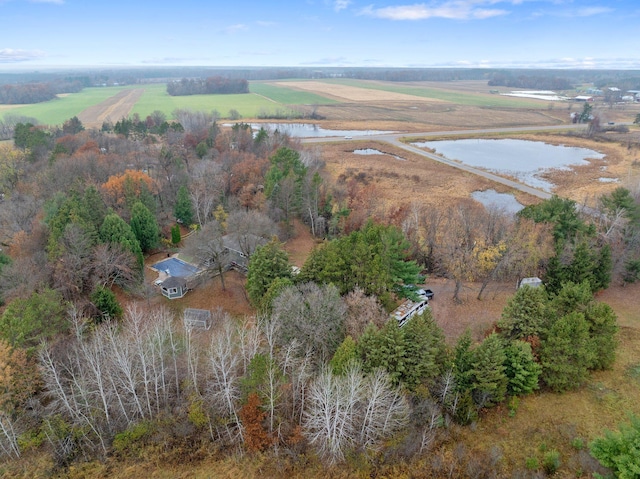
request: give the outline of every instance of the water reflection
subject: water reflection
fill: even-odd
[[[321,127],[316,124],[306,123],[249,123],[254,130],[258,130],[262,128],[269,131],[277,131],[287,134],[292,137],[306,138],[319,137],[333,137],[338,136],[359,137],[373,135],[393,133],[393,131],[369,130],[340,130],[326,129]],[[225,124],[225,126],[232,126],[232,124]]]
[[[506,193],[499,193],[492,189],[482,191],[475,191],[471,194],[472,198],[484,205],[486,209],[499,209],[511,214],[515,214],[525,207],[518,202],[513,195]]]
[[[513,176],[523,183],[547,191],[551,191],[553,184],[540,178],[539,175],[551,169],[567,169],[571,165],[581,165],[588,164],[587,158],[596,159],[604,158],[604,154],[586,148],[572,147],[561,145],[552,145],[541,142],[524,140],[506,139],[493,140],[489,139],[465,139],[461,140],[416,142],[411,144],[415,146],[429,148],[450,159],[456,159],[471,166],[482,167],[495,172]]]
[[[387,153],[382,152],[376,149],[368,148],[364,149],[357,149],[353,151],[354,154],[361,155],[386,155],[391,156],[396,159],[398,160],[405,161],[405,158],[400,157],[396,155],[391,155]]]

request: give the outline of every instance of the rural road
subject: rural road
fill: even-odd
[[[402,138],[412,137],[421,138],[448,136],[462,136],[480,134],[538,131],[571,130],[584,129],[587,124],[572,124],[570,125],[523,127],[497,128],[486,129],[411,133],[403,133],[354,135],[352,139],[347,139],[339,137],[305,138],[301,141],[306,144],[349,141],[372,140],[386,142],[405,150],[421,156],[479,176],[542,199],[551,199],[552,194],[474,167],[469,166],[426,151],[401,141]]]

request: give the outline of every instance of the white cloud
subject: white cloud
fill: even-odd
[[[533,17],[541,17],[546,16],[570,18],[576,18],[596,16],[614,12],[614,9],[606,6],[584,6],[586,7],[568,8],[561,8],[557,10],[543,9],[533,13]]]
[[[611,12],[614,10],[608,7],[583,7],[585,8],[580,8],[576,10],[575,15],[580,17],[584,17],[598,15]]]
[[[581,58],[566,57],[562,58],[554,58],[538,60],[480,60],[476,61],[464,60],[438,63],[429,65],[425,64],[419,66],[426,67],[449,67],[472,68],[508,68],[531,69],[635,69],[640,68],[640,57],[636,58],[597,58],[587,57]]]
[[[360,14],[380,18],[392,20],[423,20],[433,18],[439,18],[459,20],[478,19],[484,19],[508,14],[508,10],[485,7],[499,3],[505,3],[498,0],[454,0],[443,2],[439,4],[430,4],[428,5],[424,3],[376,8],[369,6],[361,10]]]
[[[36,50],[32,51],[16,49],[6,48],[4,49],[0,49],[0,63],[13,63],[29,61],[41,58],[45,56],[44,52]]]
[[[351,0],[334,0],[334,10],[338,12],[345,9],[351,4]]]
[[[248,28],[246,24],[235,24],[227,27],[226,27],[224,31],[229,34],[234,34],[239,32],[248,30]]]

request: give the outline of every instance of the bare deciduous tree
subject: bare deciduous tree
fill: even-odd
[[[278,323],[278,341],[280,345],[285,345],[295,339],[301,344],[303,354],[308,350],[312,352],[312,356],[316,365],[321,365],[328,361],[344,338],[344,320],[346,312],[346,308],[336,287],[332,285],[319,286],[314,283],[307,283],[296,286],[286,287],[274,301],[273,306],[272,320]]]
[[[347,310],[345,322],[345,334],[351,336],[355,341],[362,334],[367,326],[372,323],[380,328],[385,324],[388,319],[388,315],[383,308],[375,296],[367,296],[362,288],[356,287],[355,289],[344,296],[344,300]]]
[[[391,386],[390,380],[384,371],[378,369],[366,377],[357,366],[353,366],[344,376],[335,376],[329,371],[322,372],[311,385],[304,420],[305,434],[326,463],[333,464],[343,461],[348,451],[363,451],[374,450],[380,447],[382,440],[407,424],[409,408],[404,396]]]

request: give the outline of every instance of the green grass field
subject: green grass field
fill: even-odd
[[[35,118],[42,124],[46,124],[53,125],[60,124],[78,114],[85,109],[91,106],[99,103],[116,94],[123,89],[132,87],[107,87],[103,88],[87,88],[78,93],[72,94],[46,102],[0,110],[0,117],[4,118],[6,114],[20,115]]]
[[[335,100],[331,99],[312,93],[290,89],[283,86],[277,86],[260,82],[252,82],[250,85],[250,91],[257,94],[268,98],[284,105],[315,105],[332,104],[339,103]]]
[[[243,117],[253,118],[262,113],[286,110],[292,105],[313,104],[328,104],[336,102],[316,94],[260,83],[252,83],[250,86],[251,94],[223,95],[198,95],[173,97],[167,94],[165,84],[137,85],[122,87],[88,88],[77,94],[71,94],[48,102],[22,106],[0,106],[0,119],[9,114],[36,118],[40,124],[59,125],[87,108],[106,100],[124,89],[143,88],[144,92],[130,113],[138,113],[142,118],[157,110],[163,112],[169,119],[175,109],[187,109],[210,112],[215,110],[223,117],[228,117],[231,109],[237,110]]]
[[[253,94],[211,95],[172,96],[167,95],[165,84],[144,85],[145,92],[130,113],[138,113],[141,117],[145,117],[155,110],[161,111],[171,118],[171,113],[177,109],[191,109],[189,110],[211,112],[215,110],[223,117],[228,117],[230,109],[235,109],[244,117],[254,117],[262,111],[272,111],[278,108],[282,109],[284,105],[273,102],[259,95]]]

